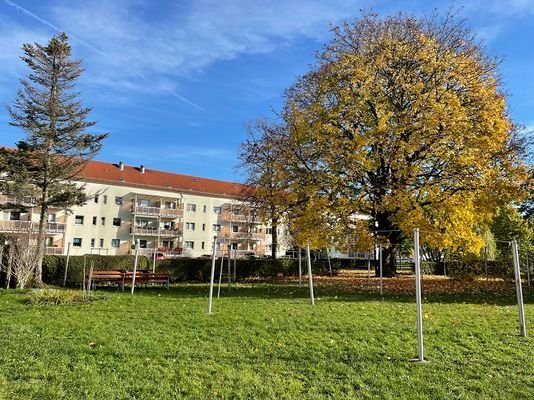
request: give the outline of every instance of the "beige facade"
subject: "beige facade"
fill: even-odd
[[[235,198],[217,193],[196,193],[190,190],[164,189],[147,185],[130,185],[126,182],[91,182],[86,176],[80,184],[84,186],[89,199],[85,205],[73,207],[69,214],[62,210],[51,210],[47,221],[47,254],[66,254],[68,245],[72,255],[94,254],[111,255],[130,254],[132,246],[138,239],[141,253],[151,257],[155,253],[158,258],[183,257],[198,257],[212,253],[213,243],[215,237],[217,255],[230,251],[237,257],[253,255],[258,256],[270,255],[271,243],[270,228],[260,223],[254,213]],[[29,212],[19,214],[12,210],[5,210],[0,215],[0,232],[7,234],[20,234],[37,231],[39,210],[32,207],[29,198],[26,203]],[[284,230],[280,230],[279,255],[284,255],[288,242]],[[2,196],[0,202],[23,202],[25,199],[14,199]]]

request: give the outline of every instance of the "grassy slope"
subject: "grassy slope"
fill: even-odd
[[[422,365],[407,362],[416,354],[415,309],[412,297],[341,293],[333,287],[317,287],[318,302],[314,308],[307,303],[306,290],[283,284],[274,285],[258,284],[253,287],[240,287],[214,302],[214,315],[207,316],[207,287],[202,285],[182,285],[171,290],[141,289],[134,295],[109,290],[110,300],[88,304],[32,307],[25,304],[28,292],[0,291],[0,399],[73,399],[274,398],[372,398],[411,399],[444,398],[513,399],[534,397],[534,348],[532,338],[518,338],[517,309],[512,300],[479,295],[434,296],[424,301],[425,350],[429,363]],[[534,324],[533,298],[526,298],[527,329]]]

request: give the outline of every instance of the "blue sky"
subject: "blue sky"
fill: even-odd
[[[46,43],[53,34],[63,30],[70,35],[74,57],[83,59],[85,72],[78,85],[85,105],[94,108],[90,119],[98,121],[95,131],[106,131],[111,134],[97,160],[113,162],[123,161],[129,165],[144,165],[148,168],[239,182],[245,179],[235,171],[237,146],[246,138],[246,123],[261,116],[270,117],[272,108],[279,109],[282,92],[314,62],[314,55],[330,37],[329,26],[359,16],[359,9],[371,9],[384,15],[402,11],[419,14],[435,9],[445,12],[450,4],[439,1],[273,0],[113,0],[0,0],[0,101],[7,105],[15,99],[19,79],[26,76],[28,71],[20,59],[22,44],[28,42]],[[509,94],[508,106],[514,121],[534,129],[534,45],[534,0],[474,0],[455,3],[467,24],[485,43],[490,53],[505,58],[501,67],[504,87]],[[9,118],[3,106],[0,110],[0,145],[13,146],[22,136],[22,132],[8,125]]]

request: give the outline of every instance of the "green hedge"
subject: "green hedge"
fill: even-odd
[[[447,270],[447,275],[459,279],[472,279],[485,276],[485,264],[483,259],[471,258],[465,258],[456,261],[448,262],[446,266]],[[505,258],[492,261],[487,261],[488,271],[488,276],[493,278],[514,279],[514,268],[512,259]]]
[[[289,276],[298,274],[298,260],[288,259],[277,259],[260,258],[256,259],[238,259],[237,262],[236,274],[238,279],[250,278],[254,277],[265,278],[280,276]],[[162,260],[158,262],[156,268],[157,272],[170,272],[172,281],[208,281],[210,277],[211,267],[212,262],[208,259],[192,259],[179,258],[173,259]],[[328,262],[324,260],[312,262],[312,270],[314,274],[321,275],[325,275],[329,274]],[[333,261],[332,266],[333,273],[336,275],[340,268],[339,264]],[[218,277],[221,261],[219,258],[216,262],[216,273]],[[224,260],[223,275],[227,272],[228,261]],[[304,259],[302,265],[304,275],[307,269]],[[231,271],[234,271],[234,262],[232,259],[231,266]]]
[[[446,269],[447,276],[457,279],[472,279],[485,276],[485,265],[484,260],[474,257],[465,257],[454,261],[440,262],[421,261],[421,273],[426,274],[443,275]],[[487,261],[488,269],[488,276],[493,278],[512,279],[514,278],[513,264],[512,259],[503,258],[498,260],[491,261]],[[414,271],[414,264],[412,264],[412,271]]]
[[[67,286],[79,286],[82,281],[84,257],[86,265],[86,275],[92,262],[95,270],[133,270],[134,256],[112,256],[88,255],[86,256],[70,256],[67,278]],[[298,275],[298,260],[288,259],[279,259],[275,260],[258,258],[258,259],[237,259],[237,279],[255,277],[266,278],[270,277]],[[176,258],[176,259],[159,260],[156,264],[156,272],[170,272],[172,281],[209,281],[211,269],[211,260],[205,259]],[[49,255],[44,257],[43,266],[43,282],[50,284],[63,285],[66,256]],[[312,261],[312,270],[315,275],[329,275],[328,261],[324,260]],[[151,269],[152,261],[143,256],[139,256],[138,269]],[[333,273],[337,275],[341,265],[333,259],[332,264]],[[304,259],[302,263],[303,275],[308,270]],[[218,275],[221,262],[219,258],[216,262],[216,270]],[[227,261],[225,259],[223,273],[227,271]],[[234,265],[232,260],[231,266],[233,274]]]
[[[87,275],[92,263],[95,270],[132,270],[134,263],[134,255],[114,256],[90,255],[84,256],[70,256],[67,278],[67,286],[77,286],[82,282],[84,259],[86,265],[85,269]],[[43,282],[50,284],[63,285],[66,260],[67,256],[57,255],[46,255],[43,261]],[[146,256],[140,256],[138,260],[138,269],[147,269],[152,266]]]

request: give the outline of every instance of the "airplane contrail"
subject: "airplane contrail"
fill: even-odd
[[[61,28],[40,17],[34,13],[10,0],[4,0],[6,4],[15,8],[19,11],[49,27],[59,32],[65,32]],[[70,33],[69,34],[70,36],[92,50],[111,61],[115,61],[115,59],[92,44]],[[181,95],[175,92],[174,90],[165,88],[166,91],[183,102],[192,106],[204,112],[208,112],[206,109]],[[148,77],[127,65],[123,63],[123,67],[139,77],[149,82],[151,81]]]

